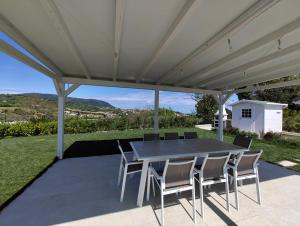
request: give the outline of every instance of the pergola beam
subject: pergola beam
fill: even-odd
[[[0,30],[6,34],[15,41],[26,50],[33,56],[46,66],[48,68],[54,72],[58,75],[62,76],[64,74],[60,68],[56,65],[41,51],[20,31],[2,15],[0,13]]]
[[[270,89],[280,88],[292,86],[299,86],[300,84],[300,79],[297,79],[288,81],[282,82],[280,82],[272,84],[259,86],[255,86],[249,87],[243,89],[239,89],[232,91],[235,93],[242,93],[256,91]],[[231,91],[227,91],[229,92],[224,92],[226,93],[233,92]]]
[[[82,56],[74,40],[73,39],[71,34],[63,18],[54,2],[55,1],[47,0],[40,0],[41,4],[43,7],[44,11],[45,11],[60,35],[68,47],[74,57],[82,70],[85,76],[89,79],[91,78],[91,74],[88,69],[87,65],[86,65]]]
[[[138,81],[143,78],[146,74],[159,58],[166,49],[168,46],[180,31],[183,27],[186,22],[191,16],[193,13],[193,9],[195,9],[201,1],[199,0],[187,0],[185,4],[176,18],[161,41],[159,45],[152,56],[151,57],[149,61],[146,65],[142,70],[141,73],[136,76],[136,80]]]
[[[299,58],[289,61],[270,67],[257,71],[251,73],[247,73],[245,74],[246,76],[239,74],[237,74],[235,78],[231,80],[230,84],[228,85],[224,85],[225,82],[214,84],[212,87],[224,89],[224,88],[228,89],[229,88],[234,88],[238,87],[235,85],[245,84],[243,85],[248,85],[247,82],[255,82],[257,78],[261,78],[260,79],[264,78],[268,79],[269,78],[273,78],[272,75],[280,73],[283,74],[286,72],[295,70],[300,67],[299,66],[300,62],[300,58]]]
[[[241,84],[236,85],[233,87],[229,87],[229,89],[234,88],[236,88],[248,86],[257,84],[270,81],[277,79],[279,79],[287,76],[294,75],[298,74],[300,71],[300,67],[297,68],[293,70],[288,70],[280,72],[270,74],[266,76],[260,77],[262,78],[257,78],[254,80],[248,81],[244,83],[239,83]]]
[[[115,39],[114,46],[113,65],[113,80],[116,81],[118,73],[119,58],[121,45],[121,41],[123,26],[125,10],[125,0],[116,0],[115,17]]]
[[[283,37],[285,35],[295,30],[300,28],[300,18],[297,18],[297,19],[290,23],[264,36],[234,52],[201,69],[194,73],[190,75],[188,75],[174,83],[177,85],[181,85],[186,84],[190,81],[196,79],[200,79],[207,78],[208,72],[219,67],[244,55],[253,50],[261,47],[271,42]]]
[[[64,93],[65,97],[66,97],[72,93],[74,91],[81,85],[78,84],[74,84],[71,86],[66,90],[65,91]]]
[[[300,43],[298,43],[283,49],[279,50],[275,52],[260,58],[254,60],[234,68],[219,74],[215,75],[211,75],[208,79],[200,81],[198,85],[197,86],[203,87],[208,86],[229,80],[235,77],[237,72],[243,72],[248,69],[262,64],[273,60],[277,58],[285,56],[292,53],[300,50]]]
[[[144,89],[155,90],[157,89],[165,91],[183,92],[190,93],[195,93],[214,94],[218,94],[222,93],[220,91],[201,89],[195,88],[179,87],[163,85],[159,85],[143,83],[128,82],[114,81],[102,80],[90,79],[86,79],[70,77],[65,77],[61,79],[63,82],[72,84],[89,85],[103,86],[114,87],[122,87],[127,88]]]
[[[160,76],[159,77],[156,82],[161,83],[164,79],[170,75],[175,71],[179,71],[180,70],[186,65],[193,61],[198,55],[206,51],[213,46],[218,42],[223,39],[231,32],[237,29],[242,26],[250,20],[260,15],[268,9],[279,2],[279,0],[263,0],[265,1],[258,0],[256,2],[240,15],[232,21],[201,45],[181,61],[174,67],[164,74]]]
[[[8,55],[18,60],[32,68],[52,78],[56,79],[60,79],[61,77],[56,74],[43,66],[32,59],[15,48],[7,43],[0,39],[0,51],[2,51]]]
[[[287,76],[294,75],[298,74],[300,71],[300,66],[297,67],[281,71],[277,71],[272,73],[266,74],[259,74],[256,76],[250,79],[244,80],[241,82],[232,84],[226,88],[219,88],[222,89],[232,89],[257,84],[264,82],[271,81],[273,80],[282,78]]]

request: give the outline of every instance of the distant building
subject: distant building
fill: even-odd
[[[226,128],[227,125],[228,115],[227,111],[224,105],[223,107],[223,125],[224,123],[223,127]],[[219,115],[219,111],[218,109],[214,115],[214,128],[218,128],[218,122],[219,124],[218,119]]]
[[[258,135],[267,133],[268,132],[274,132],[278,133],[282,132],[283,108],[287,107],[287,104],[276,103],[264,101],[250,100],[242,100],[238,102],[233,104],[232,105],[232,127],[238,128],[241,132],[242,131],[257,133]]]
[[[300,100],[296,101],[292,102],[297,105],[300,105]]]

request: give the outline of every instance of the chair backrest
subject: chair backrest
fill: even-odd
[[[171,132],[169,133],[165,133],[165,135],[164,139],[167,140],[174,140],[179,139],[179,136],[177,132]]]
[[[128,163],[127,159],[122,148],[119,140],[117,140],[119,150],[120,150],[122,157],[125,163]]]
[[[143,140],[145,141],[149,141],[160,140],[160,138],[159,134],[153,133],[149,134],[144,134],[144,136]]]
[[[193,182],[194,174],[193,176],[193,171],[197,157],[191,157],[189,158],[185,158],[171,159],[166,161],[163,174],[163,182],[164,180],[163,188],[168,188],[182,186],[187,185],[191,185]]]
[[[250,149],[251,143],[252,143],[252,139],[250,138],[238,135],[237,135],[234,140],[233,143],[235,145],[249,149]]]
[[[184,139],[197,139],[198,137],[197,132],[184,132]]]
[[[256,167],[257,162],[259,158],[262,153],[262,150],[258,151],[253,151],[245,153],[240,154],[238,158],[237,159],[236,166],[237,164],[237,172],[248,171],[253,171]]]
[[[230,155],[229,153],[223,153],[219,154],[211,155],[206,155],[206,157],[205,157],[201,168],[202,176],[205,179],[210,179],[224,177],[227,172],[227,165]]]

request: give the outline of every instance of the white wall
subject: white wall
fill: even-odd
[[[266,105],[265,110],[265,116],[264,129],[265,127],[264,133],[271,132],[278,132],[278,133],[282,132],[282,123],[283,115],[282,106],[270,105]]]
[[[264,130],[264,109],[263,105],[260,105],[248,103],[240,103],[242,104],[235,105],[233,106],[232,111],[232,126],[239,129],[240,131],[253,132],[258,134],[262,131]],[[252,117],[250,118],[242,118],[242,109],[251,109],[252,111]]]
[[[282,123],[283,115],[282,106],[278,105],[267,105],[247,103],[243,103],[232,106],[232,126],[239,129],[240,131],[253,132],[257,133],[259,135],[262,133],[272,132],[276,132],[278,133],[282,132]],[[242,109],[252,109],[252,118],[242,118]]]

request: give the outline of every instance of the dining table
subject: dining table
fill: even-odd
[[[208,154],[228,153],[235,154],[248,151],[248,149],[239,146],[214,139],[196,138],[198,139],[187,139],[165,140],[141,141],[134,141],[130,142],[136,160],[142,161],[143,163],[140,181],[137,200],[137,205],[142,208],[144,197],[149,163],[156,162],[165,161],[169,159],[194,156],[195,157],[204,157]]]

